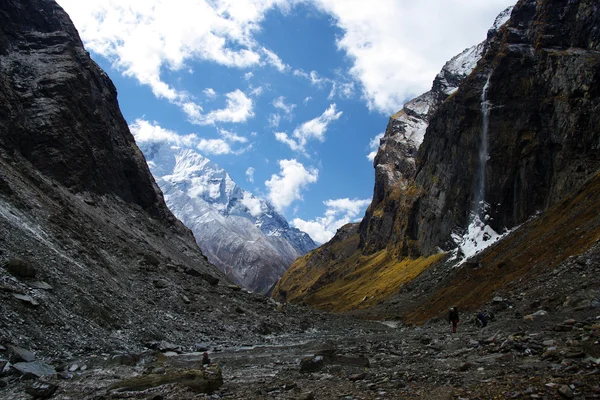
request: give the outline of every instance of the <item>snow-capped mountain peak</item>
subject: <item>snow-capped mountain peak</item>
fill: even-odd
[[[183,147],[164,141],[142,141],[137,143],[145,155],[150,169],[163,192],[167,204],[173,213],[192,230],[200,247],[209,260],[239,284],[251,290],[265,292],[274,284],[296,258],[317,247],[316,243],[305,233],[291,227],[282,215],[268,202],[239,187],[225,170],[192,149]]]

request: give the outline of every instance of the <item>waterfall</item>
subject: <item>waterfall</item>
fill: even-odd
[[[485,203],[485,192],[486,170],[486,166],[488,158],[488,145],[489,123],[489,119],[491,107],[491,103],[487,99],[487,94],[489,89],[491,74],[490,74],[487,79],[482,91],[481,98],[482,126],[481,133],[481,140],[478,159],[479,163],[476,178],[475,190],[472,207],[473,219],[478,217],[482,220],[484,220],[484,214],[486,210]]]

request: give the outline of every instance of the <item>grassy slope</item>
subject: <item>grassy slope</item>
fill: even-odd
[[[554,268],[569,257],[583,252],[600,239],[600,174],[599,172],[576,192],[538,217],[525,224],[507,238],[482,254],[480,258],[480,266],[476,268],[462,267],[443,288],[431,294],[413,311],[405,315],[405,322],[419,324],[435,316],[445,315],[447,308],[455,304],[463,310],[475,310],[492,298],[497,291],[518,280],[543,269]]]

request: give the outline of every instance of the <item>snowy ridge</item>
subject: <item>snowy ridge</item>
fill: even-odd
[[[240,188],[225,170],[193,150],[174,145],[167,142],[146,141],[137,143],[145,155],[150,169],[163,192],[166,203],[176,217],[192,230],[201,249],[211,262],[240,285],[253,291],[265,293],[279,278],[296,258],[317,247],[316,243],[305,233],[291,227],[282,215],[278,213],[270,203]]]

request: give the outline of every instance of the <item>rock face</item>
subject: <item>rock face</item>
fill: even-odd
[[[334,309],[333,292],[337,299],[350,299],[353,295],[347,288],[322,285],[314,276],[332,276],[354,282],[353,289],[369,284],[378,276],[396,277],[414,267],[423,258],[427,260],[445,252],[451,258],[443,268],[435,261],[418,271],[435,280],[430,287],[446,278],[461,256],[469,256],[502,239],[503,235],[541,213],[550,213],[543,220],[548,226],[532,226],[536,239],[536,251],[553,255],[542,260],[519,243],[519,254],[513,253],[513,258],[528,254],[535,264],[549,266],[585,249],[597,239],[597,213],[590,213],[590,206],[597,203],[596,180],[589,182],[600,167],[600,38],[600,10],[595,1],[520,0],[515,7],[499,16],[486,41],[451,60],[436,78],[431,91],[409,102],[391,119],[375,160],[376,178],[373,200],[358,230],[360,241],[355,252],[344,255],[331,246],[324,246],[290,267],[295,277],[285,274],[277,288],[292,297],[326,309]],[[491,257],[479,256],[470,266],[482,271],[476,283],[481,285],[478,296],[487,296],[532,265],[496,264]],[[569,224],[563,219],[567,210],[582,228],[578,241],[571,241],[556,227]],[[390,292],[379,286],[364,298],[372,296],[376,302],[413,287],[406,279]],[[491,263],[507,272],[497,283],[481,280],[496,279],[498,274],[485,272]],[[544,248],[543,243],[560,243],[560,237],[573,244],[569,251],[560,246]],[[454,293],[469,305],[481,298],[466,299],[467,292]],[[581,217],[575,200],[582,204],[586,218]],[[335,261],[334,265],[320,262],[326,257]],[[447,305],[436,302],[437,312]],[[455,283],[466,279],[458,273]],[[444,301],[450,301],[448,285]],[[395,272],[399,263],[408,264]],[[432,295],[431,302],[443,295]]]
[[[5,351],[9,344],[33,351],[43,363],[58,355],[71,357],[75,354],[137,354],[150,343],[163,340],[190,348],[195,343],[208,343],[212,347],[224,342],[258,343],[267,328],[274,331],[296,319],[279,313],[267,298],[231,288],[225,275],[208,262],[198,247],[190,230],[171,214],[118,108],[114,86],[86,53],[69,18],[52,0],[10,1],[0,3],[0,351]]]
[[[0,113],[0,145],[7,150],[16,151],[41,173],[54,179],[58,183],[77,192],[89,191],[99,194],[114,194],[129,203],[137,204],[157,218],[165,219],[173,217],[169,213],[119,110],[116,89],[108,77],[91,59],[83,47],[76,30],[70,22],[66,13],[52,1],[9,1],[0,4],[0,57],[0,102],[2,106]]]
[[[244,287],[256,292],[265,293],[272,287],[295,259],[317,247],[308,234],[291,227],[282,215],[278,213],[270,203],[240,188],[232,179],[226,171],[193,150],[182,148],[166,142],[145,142],[137,140],[145,155],[151,170],[164,194],[169,209],[187,226],[193,231],[198,244],[208,259],[231,279]]]
[[[498,15],[493,26],[488,32],[488,39],[463,51],[446,63],[434,81],[431,90],[405,104],[402,110],[391,117],[374,162],[375,170],[375,185],[373,199],[360,228],[361,246],[367,254],[386,248],[393,237],[397,237],[395,225],[396,215],[407,213],[410,205],[402,200],[413,198],[416,194],[414,182],[417,170],[417,154],[422,143],[431,118],[446,99],[457,91],[461,83],[474,69],[500,28],[508,19],[512,10],[511,6]],[[410,254],[410,248],[404,248],[404,254]]]
[[[448,250],[454,246],[450,236],[453,230],[466,227],[478,197],[488,204],[489,224],[496,232],[520,224],[538,211],[543,211],[577,188],[600,167],[600,115],[597,111],[600,101],[600,33],[597,28],[600,21],[600,12],[595,1],[527,1],[517,3],[509,21],[491,42],[490,47],[477,67],[450,99],[441,105],[433,117],[420,151],[415,184],[422,192],[411,208],[411,220],[405,236],[417,240],[419,252],[430,254],[438,248]],[[485,118],[482,110],[483,95],[490,106],[489,116]],[[481,139],[487,123],[487,144]],[[483,166],[481,160],[481,148],[486,147]]]

